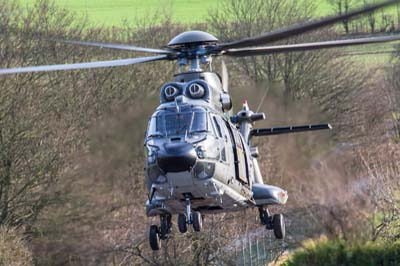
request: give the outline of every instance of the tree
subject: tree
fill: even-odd
[[[352,4],[352,0],[328,0],[334,11],[339,15],[347,15],[351,9]],[[350,31],[349,24],[349,20],[344,20],[342,23],[346,35],[348,35]]]

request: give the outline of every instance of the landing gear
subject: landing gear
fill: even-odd
[[[194,231],[199,232],[201,231],[202,227],[202,217],[200,212],[193,212],[192,216],[192,220],[193,226]]]
[[[150,228],[149,232],[149,236],[150,246],[153,251],[156,251],[160,249],[161,247],[161,241],[158,227],[156,226],[158,225],[151,225]]]
[[[180,233],[186,233],[187,231],[187,220],[185,214],[179,214],[178,217],[178,228]]]
[[[203,218],[200,212],[194,211],[193,213],[191,209],[190,196],[186,196],[186,214],[179,214],[178,217],[178,228],[181,233],[186,233],[187,231],[187,225],[193,225],[193,227],[194,231],[199,232],[201,231],[202,227],[202,222]]]
[[[191,214],[190,225],[189,223],[189,220],[187,219],[185,214],[179,214],[178,217],[178,228],[180,233],[187,233],[188,223],[190,226],[191,223],[193,226],[194,231],[199,232],[201,231],[202,227],[202,216],[200,212],[192,212]]]
[[[273,229],[272,224],[272,220],[268,209],[260,207],[259,210],[259,214],[260,220],[262,225],[265,225],[267,230],[271,230]]]
[[[165,240],[171,232],[172,225],[171,220],[171,216],[170,214],[160,215],[160,228],[156,225],[151,225],[150,227],[149,234],[149,238],[150,246],[153,251],[158,251],[161,247],[161,240]]]
[[[271,216],[268,209],[266,208],[260,207],[259,210],[260,222],[261,220],[262,225],[265,225],[267,230],[273,230],[274,234],[277,239],[284,239],[285,235],[285,227],[284,216],[281,214],[275,214]]]
[[[285,227],[284,216],[281,214],[275,214],[272,219],[273,227],[274,234],[277,239],[283,239],[285,236]]]
[[[164,215],[160,216],[160,238],[164,241],[171,232],[172,225],[171,220],[171,216],[169,213],[168,215]]]

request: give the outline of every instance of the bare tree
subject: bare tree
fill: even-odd
[[[352,3],[354,1],[350,0],[328,0],[329,3],[332,7],[336,14],[340,15],[344,15],[348,14],[351,9]],[[346,35],[348,35],[350,31],[349,22],[349,20],[344,20],[342,23],[344,30]]]

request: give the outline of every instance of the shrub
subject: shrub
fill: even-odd
[[[374,242],[361,245],[352,245],[342,240],[336,240],[334,241],[327,241],[318,245],[307,247],[294,253],[292,257],[282,264],[282,266],[361,266],[393,266],[400,265],[400,242],[392,244],[386,243],[378,243]]]

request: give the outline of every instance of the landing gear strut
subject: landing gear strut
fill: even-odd
[[[164,215],[160,215],[160,228],[156,225],[151,225],[150,227],[149,234],[149,238],[150,246],[153,251],[158,251],[161,247],[161,240],[165,240],[171,232],[172,223],[171,222],[171,216],[170,214],[166,214]]]
[[[164,215],[160,216],[160,238],[164,241],[171,232],[172,223],[171,222],[171,216],[169,213],[168,215]]]
[[[271,216],[268,209],[266,208],[260,207],[259,210],[260,222],[261,220],[262,225],[265,225],[267,230],[273,230],[274,234],[277,239],[284,239],[285,237],[285,227],[284,216],[281,214],[275,214]]]
[[[193,225],[193,227],[194,231],[199,232],[201,231],[202,227],[202,217],[201,213],[196,211],[192,212],[191,207],[190,196],[186,194],[186,200],[185,198],[186,206],[186,214],[179,214],[178,217],[178,228],[181,233],[186,233],[187,231],[187,225]]]

